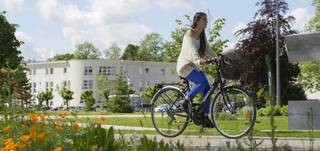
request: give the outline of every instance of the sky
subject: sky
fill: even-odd
[[[101,52],[109,47],[112,42],[116,42],[123,50],[129,43],[138,44],[146,34],[154,32],[160,34],[164,41],[170,41],[171,32],[177,27],[175,19],[183,19],[185,15],[193,16],[197,11],[202,11],[207,13],[209,19],[208,28],[210,28],[214,20],[221,18],[226,18],[226,23],[221,32],[221,38],[230,41],[227,47],[231,47],[236,43],[237,38],[233,36],[234,32],[244,27],[248,22],[252,21],[255,13],[259,9],[255,5],[258,0],[0,0],[0,11],[6,11],[5,15],[10,23],[14,23],[19,25],[16,32],[16,37],[25,43],[19,48],[25,60],[32,59],[39,61],[43,61],[56,54],[71,53],[75,50],[75,45],[88,41],[94,44]],[[293,24],[293,28],[303,32],[304,26],[307,22],[314,14],[315,9],[312,5],[312,0],[287,0],[289,7],[288,15],[294,16],[296,20]]]

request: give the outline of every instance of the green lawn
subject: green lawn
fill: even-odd
[[[147,117],[133,117],[129,118],[127,117],[107,118],[106,120],[102,121],[102,124],[115,125],[124,126],[149,127],[153,128],[153,125],[150,117],[146,116]],[[275,116],[275,123],[277,127],[277,131],[275,135],[278,137],[309,137],[309,135],[308,131],[288,131],[288,117],[284,116]],[[256,122],[254,128],[254,136],[260,136],[267,137],[269,136],[267,131],[264,130],[270,130],[270,121],[269,117],[259,117],[261,116],[257,117]],[[214,129],[202,129],[201,127],[191,123],[187,128],[183,134],[188,135],[207,135],[220,136],[220,134]],[[75,120],[74,121],[81,123],[88,123],[89,121],[93,121],[99,120],[96,118],[79,118]],[[136,133],[153,134],[157,134],[156,130],[152,131],[146,130],[144,131],[140,131]],[[319,138],[320,138],[320,131],[314,131],[313,133],[314,137]],[[128,133],[132,133],[132,131],[124,131],[122,132]]]

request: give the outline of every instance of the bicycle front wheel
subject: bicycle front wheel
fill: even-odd
[[[151,116],[154,127],[162,136],[169,137],[174,137],[179,135],[184,131],[187,126],[189,121],[189,117],[187,113],[186,113],[181,105],[179,105],[179,101],[183,98],[184,98],[184,94],[178,88],[171,86],[167,86],[158,91],[154,96],[152,100],[152,103]]]
[[[223,89],[223,93],[219,92],[215,97],[211,105],[211,110],[210,114],[212,119],[216,126],[217,131],[222,135],[228,138],[237,139],[242,137],[246,135],[252,128],[254,124],[256,116],[256,109],[255,105],[253,101],[246,91],[240,88],[234,87],[227,87]]]

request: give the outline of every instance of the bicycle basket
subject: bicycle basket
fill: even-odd
[[[223,62],[221,64],[221,68],[222,76],[224,79],[235,80],[239,80],[240,78],[240,59],[238,55],[237,54],[235,49],[231,49],[226,51],[225,51],[221,53],[225,59],[229,63]]]
[[[233,64],[228,64],[222,63],[221,66],[221,70],[222,76],[224,79],[233,80],[239,80],[240,78],[240,70],[238,66]]]

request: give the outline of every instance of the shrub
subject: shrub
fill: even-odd
[[[288,116],[288,105],[286,105],[282,107],[281,110],[281,114],[284,116]]]

